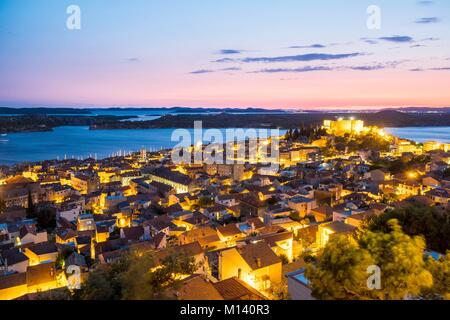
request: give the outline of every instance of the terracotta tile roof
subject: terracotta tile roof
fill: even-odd
[[[144,228],[141,226],[135,226],[133,227],[127,227],[122,229],[123,235],[124,233],[124,238],[128,240],[138,241],[144,234]]]
[[[251,219],[247,219],[246,222],[247,223],[251,225],[253,224],[254,228],[257,229],[264,228],[265,226],[263,222],[260,218],[249,218]]]
[[[33,266],[29,266],[26,273],[27,283],[28,286],[37,285],[44,283],[50,282],[56,280],[56,270],[54,262],[40,264]]]
[[[234,224],[230,224],[223,226],[219,226],[217,229],[217,231],[221,233],[224,237],[230,237],[242,234],[242,231],[238,228],[236,224],[232,223]]]
[[[17,249],[15,248],[12,249],[3,251],[0,255],[3,259],[6,259],[8,266],[9,266],[29,260],[29,258],[24,254]]]
[[[323,224],[324,227],[333,231],[336,233],[345,233],[352,232],[357,228],[353,226],[345,223],[341,221],[334,221],[332,222]]]
[[[213,284],[213,285],[225,300],[267,300],[262,294],[252,287],[243,281],[235,277],[233,277]]]
[[[77,237],[77,232],[71,229],[59,229],[57,232],[58,237],[65,241],[69,240],[69,239]]]
[[[281,263],[280,259],[270,248],[267,243],[263,242],[248,244],[240,248],[238,248],[238,252],[251,268],[254,270],[269,266],[274,264]]]
[[[32,246],[28,247],[28,249],[38,255],[45,255],[43,254],[53,253],[57,252],[57,247],[55,243],[47,242],[43,242],[41,243],[33,244]]]
[[[162,215],[146,221],[144,224],[145,225],[149,225],[159,231],[163,230],[171,226],[172,225],[171,218],[166,215]]]
[[[25,273],[14,273],[16,274],[12,274],[5,276],[0,276],[0,290],[28,284],[27,283],[27,274]]]
[[[287,232],[282,232],[271,234],[267,234],[261,235],[256,238],[258,240],[263,240],[271,247],[273,247],[277,245],[276,243],[281,241],[285,241],[291,239],[293,239],[293,233],[289,231],[285,231]]]
[[[205,276],[196,274],[189,277],[181,281],[177,289],[172,291],[171,293],[176,299],[181,300],[222,300],[224,299],[217,289],[215,287]]]
[[[192,181],[192,180],[189,176],[182,174],[178,172],[172,171],[164,167],[160,167],[160,168],[155,169],[150,173],[152,174],[159,177],[178,183],[184,185],[189,185]]]
[[[157,263],[163,260],[168,256],[174,254],[183,254],[187,256],[192,257],[203,253],[203,249],[198,241],[187,244],[178,246],[169,247],[154,253],[155,259],[156,257]]]

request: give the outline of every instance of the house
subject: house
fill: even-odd
[[[59,229],[56,233],[55,239],[56,243],[61,244],[74,244],[76,243],[76,239],[78,235],[77,232],[71,229]]]
[[[29,258],[18,249],[16,247],[11,249],[2,251],[0,254],[0,266],[7,272],[14,272],[21,273],[26,272],[27,268],[29,265]]]
[[[273,285],[281,283],[281,268],[282,264],[280,259],[271,249],[267,243],[263,242],[258,242],[221,251],[219,257],[219,278],[223,280],[235,277],[242,280],[254,288],[260,291],[268,290]]]
[[[279,232],[274,233],[262,234],[251,240],[254,241],[264,241],[272,250],[277,256],[284,256],[290,263],[293,259],[293,233],[289,231]]]
[[[227,208],[223,205],[219,204],[215,204],[215,205],[203,209],[203,214],[207,216],[211,219],[216,220],[221,220],[229,215]]]
[[[43,243],[38,243],[24,248],[24,254],[28,257],[30,262],[30,266],[32,266],[46,262],[50,261],[55,262],[58,255],[58,251],[55,243],[49,242],[41,242]]]
[[[175,189],[177,193],[186,193],[195,190],[195,185],[193,180],[188,176],[178,172],[172,171],[165,167],[159,167],[148,173],[148,179],[152,181],[158,182],[169,186]]]
[[[232,277],[224,280],[213,283],[214,288],[217,290],[224,300],[266,300],[266,297],[244,281],[236,277]]]
[[[158,233],[152,238],[150,240],[151,245],[157,250],[163,249],[166,248],[167,244],[167,235],[164,233]]]
[[[126,249],[128,246],[127,242],[123,239],[118,238],[120,239],[114,239],[99,243],[94,243],[93,245],[93,249],[91,249],[91,259],[95,259],[101,254],[118,250]]]
[[[123,256],[126,254],[126,250],[122,249],[116,249],[118,250],[109,251],[101,253],[98,255],[98,259],[101,265],[102,264],[110,264],[118,260]]]
[[[95,230],[95,223],[94,218],[92,214],[82,214],[84,215],[80,215],[77,219],[77,229],[78,231]]]
[[[226,225],[217,227],[217,233],[221,241],[226,243],[228,244],[232,244],[246,236],[246,234],[240,229],[239,228],[237,224],[234,223]]]
[[[288,201],[288,206],[292,209],[298,212],[299,216],[303,218],[304,217],[311,214],[311,210],[316,207],[316,203],[314,199],[312,199],[300,196],[295,196],[297,197],[290,198]]]
[[[322,222],[332,220],[333,216],[333,208],[330,206],[325,204],[316,208],[312,208],[311,211],[311,213],[314,217],[316,222]]]
[[[49,262],[27,267],[26,272],[18,273],[14,273],[0,277],[0,300],[9,300],[16,299],[27,294],[51,290],[59,287],[60,285],[57,280],[55,262]]]
[[[438,178],[433,176],[434,175],[429,175],[422,177],[422,185],[433,188],[437,188],[441,186],[441,182]]]
[[[59,209],[57,211],[57,218],[64,218],[68,220],[70,222],[76,221],[83,211],[83,207],[81,205],[77,204],[71,204],[69,205],[63,206]]]
[[[164,233],[169,237],[170,233],[171,226],[175,226],[171,221],[170,217],[166,215],[162,215],[146,221],[144,222],[144,226],[149,226],[150,228],[150,234],[153,236],[161,232]]]
[[[0,276],[0,300],[10,300],[15,299],[27,293],[27,281],[26,272],[21,273],[15,273],[7,275]]]
[[[292,300],[315,300],[311,294],[312,291],[308,281],[305,275],[305,268],[301,268],[301,269],[291,272],[286,275],[288,284],[288,291]]]
[[[10,230],[9,232],[8,224],[4,223],[1,223],[0,226],[0,245],[10,243],[15,240],[13,239],[11,239]]]
[[[442,188],[438,188],[427,192],[426,193],[425,195],[429,198],[436,204],[448,204],[450,201],[450,192],[446,189]]]
[[[249,194],[241,199],[240,204],[240,216],[243,217],[264,217],[265,213],[266,212],[268,207],[265,201],[261,200],[257,196],[253,194]]]
[[[378,168],[380,169],[375,169],[370,171],[365,174],[365,178],[369,178],[370,179],[374,182],[380,182],[389,181],[391,178],[391,176],[390,171],[384,168]]]
[[[220,246],[220,239],[217,231],[212,228],[208,226],[202,226],[204,227],[199,227],[183,233],[178,237],[179,242],[181,245],[195,242],[199,242],[199,243],[203,249],[207,249],[216,247]]]
[[[71,186],[82,194],[89,194],[98,190],[100,186],[100,180],[97,174],[85,173],[74,173],[76,174],[71,174]]]
[[[353,214],[345,218],[344,222],[355,227],[361,227],[365,221],[366,221],[381,214],[379,211],[373,209],[369,209],[369,210],[359,213]]]
[[[141,241],[150,240],[150,226],[146,225],[148,226],[138,226],[121,228],[120,231],[120,238],[125,240],[128,242],[137,242]]]
[[[227,207],[230,207],[238,205],[241,197],[241,194],[225,194],[223,195],[217,195],[215,198],[215,202],[219,204],[223,205]]]
[[[95,240],[97,243],[102,242],[104,242],[108,240],[111,232],[111,228],[106,225],[97,225],[95,232]]]
[[[204,251],[198,242],[194,242],[188,244],[176,246],[168,247],[157,252],[153,252],[153,256],[157,265],[159,264],[167,257],[174,254],[181,254],[194,259],[194,262],[197,267],[197,270],[195,270],[195,273],[203,274],[207,274],[209,269],[208,263],[206,259]]]
[[[37,243],[46,242],[47,240],[47,233],[46,231],[42,231],[38,232],[35,225],[27,224],[26,224],[19,228],[19,237],[18,244],[19,242],[21,246],[22,245],[30,243]]]
[[[356,227],[338,220],[331,222],[319,224],[316,236],[316,242],[320,247],[324,247],[331,237],[342,234],[348,234],[354,232],[356,229]]]
[[[31,266],[29,266],[26,273],[27,281],[28,293],[38,292],[43,291],[54,289],[58,287],[56,273],[56,268],[54,262],[49,262]]]
[[[205,275],[195,274],[180,281],[180,282],[175,289],[172,289],[166,294],[170,297],[179,300],[224,300],[223,296],[219,292],[211,281],[210,282]]]

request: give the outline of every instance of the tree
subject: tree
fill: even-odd
[[[128,256],[123,256],[118,260],[110,264],[101,265],[94,270],[83,284],[80,290],[76,292],[76,296],[75,298],[83,300],[119,300],[122,296],[122,288],[121,275],[128,270],[130,263]]]
[[[308,264],[306,270],[305,274],[312,288],[312,295],[321,300],[340,299],[346,300],[353,299],[366,299],[369,295],[367,284],[367,268],[374,263],[372,258],[367,251],[361,249],[355,239],[349,236],[345,236],[341,235],[330,239],[320,256],[314,261]]]
[[[47,291],[42,292],[38,292],[36,297],[34,298],[37,300],[43,300],[47,301],[52,300],[70,300],[72,295],[68,288],[59,288]]]
[[[434,260],[432,257],[427,260],[427,268],[431,273],[433,277],[433,287],[424,290],[424,297],[431,299],[441,299],[450,300],[450,250],[446,255],[442,257],[438,260]]]
[[[137,255],[130,253],[113,263],[108,265],[101,265],[91,273],[80,291],[79,298],[85,300],[116,300],[120,299],[131,300],[140,300],[159,299],[164,297],[165,290],[172,288],[178,284],[180,275],[191,275],[196,271],[197,267],[193,258],[180,253],[174,253],[169,255],[157,264],[152,254]]]
[[[393,219],[388,221],[389,232],[376,232],[368,231],[362,235],[359,241],[361,247],[369,252],[375,263],[381,270],[381,290],[371,290],[371,296],[376,299],[389,300],[396,300],[403,299],[410,296],[419,296],[422,290],[432,285],[432,275],[426,268],[424,258],[425,242],[423,238],[418,236],[411,237],[403,233],[402,229],[397,220]]]
[[[422,235],[425,237],[427,248],[436,251],[443,253],[450,249],[450,212],[448,211],[445,213],[433,207],[426,206],[421,204],[411,204],[409,206],[389,211],[386,213],[372,219],[368,225],[369,230],[374,231],[385,231],[389,230],[388,221],[392,219],[398,220],[404,232],[409,235],[413,236],[418,235]]]
[[[285,265],[289,263],[289,259],[288,258],[285,254],[281,254],[280,256],[279,254],[279,257],[283,265]]]
[[[0,212],[4,212],[2,211],[6,208],[6,204],[3,198],[0,198]]]
[[[28,192],[27,206],[26,215],[28,219],[32,219],[36,218],[36,209],[33,203],[32,195],[30,189]]]
[[[45,207],[38,211],[37,216],[37,222],[38,226],[42,229],[54,229],[56,226],[56,210],[53,208],[49,207]]]
[[[379,299],[386,300],[391,299],[395,300],[410,297],[419,296],[424,289],[432,286],[432,274],[427,270],[423,255],[425,247],[425,241],[420,237],[411,237],[403,233],[401,227],[396,220],[390,220],[387,224],[390,230],[385,231],[375,231],[365,230],[358,236],[338,236],[330,240],[316,260],[308,264],[306,274],[312,286],[312,292],[315,297],[321,299]],[[380,268],[381,289],[369,290],[367,283],[370,275],[368,266],[376,266]]]
[[[207,196],[203,196],[198,199],[198,205],[201,207],[206,207],[210,206],[214,203],[214,199],[211,197]]]

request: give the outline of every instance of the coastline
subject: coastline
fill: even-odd
[[[353,113],[333,113],[329,112],[317,113],[265,113],[260,111],[253,113],[226,113],[212,114],[205,112],[197,114],[165,114],[154,120],[132,121],[139,115],[124,115],[68,116],[36,115],[4,116],[0,117],[0,133],[49,131],[62,126],[88,126],[92,130],[148,129],[177,128],[192,128],[195,121],[202,121],[203,128],[229,128],[231,123],[233,127],[246,128],[269,128],[292,129],[301,126],[316,126],[321,124],[324,120],[329,118],[354,117],[362,120],[368,125],[382,127],[425,127],[429,126],[438,127],[450,126],[450,113],[446,112],[438,113],[407,113],[389,110],[370,113],[357,112]]]

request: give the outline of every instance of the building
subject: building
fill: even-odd
[[[288,201],[288,206],[299,214],[299,216],[303,218],[304,217],[311,214],[311,210],[315,208],[316,206],[316,201],[313,199],[308,198],[300,196],[295,196],[297,197],[290,198]]]
[[[424,152],[428,152],[436,150],[441,150],[445,152],[446,152],[450,151],[450,144],[446,143],[442,143],[435,141],[428,141],[423,143],[423,150]]]
[[[239,206],[240,206],[240,216],[243,217],[264,217],[268,207],[265,201],[260,200],[257,196],[251,194],[241,199]]]
[[[334,222],[324,223],[319,225],[316,236],[316,242],[320,247],[324,247],[329,240],[333,237],[340,234],[348,234],[354,232],[357,228],[341,221],[332,221]]]
[[[187,193],[195,190],[194,180],[188,176],[181,173],[175,171],[171,171],[170,169],[163,167],[155,169],[148,174],[148,179],[153,182],[153,181],[167,185],[175,189],[177,193]]]
[[[237,247],[221,251],[219,257],[219,278],[223,280],[235,277],[245,282],[254,288],[259,291],[269,290],[271,286],[281,283],[282,277],[282,265],[281,260],[270,248],[265,242],[261,241],[262,242],[248,244],[241,247]]]
[[[288,291],[292,300],[315,300],[311,294],[312,291],[308,281],[305,275],[305,268],[301,268],[301,269],[291,272],[286,275],[288,284]]]
[[[335,121],[333,120],[324,120],[323,127],[330,134],[336,135],[338,136],[346,134],[360,134],[364,129],[364,121],[360,120],[350,119],[339,119]]]
[[[99,175],[90,175],[77,173],[75,174],[71,174],[71,186],[82,194],[89,194],[98,190],[99,190],[100,184],[100,180],[98,176]]]

